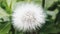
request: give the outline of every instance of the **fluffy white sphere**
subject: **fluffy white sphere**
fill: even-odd
[[[44,12],[41,6],[36,5],[38,4],[30,3],[16,3],[15,7],[13,11],[12,18],[13,21],[12,21],[14,28],[15,28],[20,31],[24,31],[22,32],[27,31],[37,30],[35,29],[42,26],[42,24],[46,23],[45,22],[46,14]]]

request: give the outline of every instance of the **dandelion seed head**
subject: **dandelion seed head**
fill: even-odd
[[[13,9],[12,20],[14,21],[12,21],[14,28],[15,28],[20,31],[22,30],[24,32],[25,31],[29,31],[36,30],[36,28],[43,26],[41,25],[45,23],[46,15],[43,10],[41,6],[36,5],[33,3],[17,3],[14,10]]]

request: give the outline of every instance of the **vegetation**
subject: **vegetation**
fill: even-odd
[[[44,4],[44,7],[43,7],[48,16],[47,17],[46,23],[44,24],[42,28],[40,28],[40,30],[34,32],[36,34],[59,34],[60,33],[60,1],[59,0],[45,0],[45,2],[44,3],[42,2],[43,0],[32,0],[34,2],[38,4],[41,4],[41,5]],[[13,9],[13,6],[16,2],[21,2],[23,1],[26,2],[26,0],[0,0],[0,34],[27,34],[22,32],[18,32],[17,30],[14,29],[11,23],[13,21],[11,20],[12,18],[11,18],[12,16],[11,15],[12,15],[12,12],[13,12],[12,9]],[[54,4],[55,4],[55,5]],[[53,6],[54,5],[54,6]],[[58,16],[57,16],[58,15]]]

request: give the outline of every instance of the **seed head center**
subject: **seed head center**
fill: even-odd
[[[22,22],[23,21],[25,23],[33,23],[37,20],[36,19],[33,12],[26,12],[23,16]]]

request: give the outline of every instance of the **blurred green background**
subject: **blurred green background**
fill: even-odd
[[[11,25],[12,25],[11,23],[12,19],[11,21],[11,17],[13,10],[12,12],[13,6],[16,2],[23,2],[21,1],[26,2],[28,0],[0,0],[0,34],[25,34],[27,33],[19,32],[18,31],[13,29]],[[56,18],[57,13],[58,15],[59,9],[58,11],[59,8],[56,8],[56,9],[52,11],[48,10],[48,8],[52,6],[54,2],[58,2],[58,0],[45,0],[44,9],[47,15],[48,15],[47,18],[46,22],[40,30],[36,31],[36,33],[34,34],[59,34],[60,32],[60,22],[59,22],[60,20],[58,20],[57,21],[57,24],[54,22]],[[38,4],[42,5],[44,3],[42,1],[44,0],[30,0]],[[60,5],[58,6],[60,7]]]

